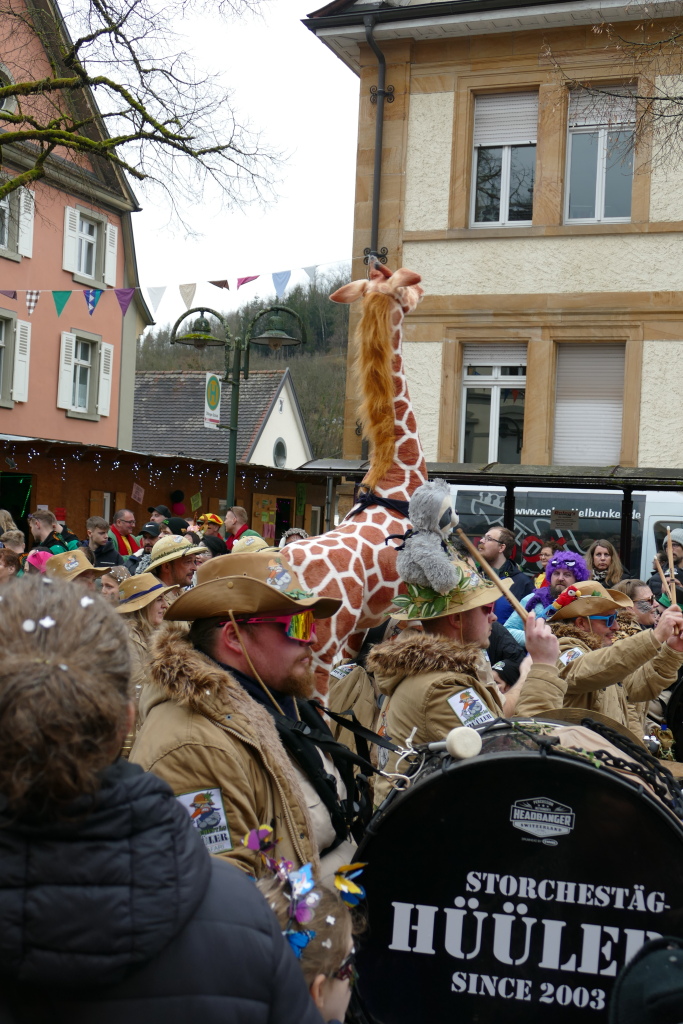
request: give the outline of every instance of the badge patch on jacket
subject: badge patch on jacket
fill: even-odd
[[[459,718],[464,726],[475,727],[482,725],[494,720],[494,716],[473,688],[468,688],[457,693],[448,698],[448,702],[452,709]]]
[[[354,663],[347,664],[338,666],[330,672],[330,676],[338,680],[342,679],[358,666]]]
[[[194,790],[190,793],[178,795],[177,799],[188,811],[192,825],[198,832],[210,853],[215,854],[231,850],[233,846],[230,836],[220,788],[214,788],[198,792]]]
[[[584,651],[578,647],[574,647],[561,654],[559,660],[565,667],[578,658],[583,655]]]

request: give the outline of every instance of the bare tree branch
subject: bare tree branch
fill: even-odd
[[[142,184],[147,193],[161,190],[170,201],[175,218],[209,191],[220,203],[235,207],[272,197],[273,180],[282,156],[265,145],[259,133],[236,113],[230,91],[222,86],[216,74],[200,72],[186,56],[183,39],[177,36],[174,20],[203,9],[215,17],[259,11],[260,0],[181,0],[63,0],[60,11],[54,0],[0,0],[0,51],[8,74],[0,73],[0,140],[6,165],[13,150],[34,161],[30,172],[23,169],[0,183],[0,199],[22,185],[48,174],[52,154],[71,157],[82,170],[106,173],[107,166],[124,170]]]

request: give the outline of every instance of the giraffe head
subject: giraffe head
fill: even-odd
[[[377,293],[386,294],[399,303],[404,314],[411,312],[422,299],[424,291],[420,284],[421,278],[419,274],[401,267],[394,273],[379,263],[374,263],[368,279],[355,281],[341,287],[330,296],[331,300],[340,303],[351,303],[368,294]]]

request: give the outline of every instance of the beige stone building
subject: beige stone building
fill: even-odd
[[[574,0],[526,5],[498,0],[356,2],[335,0],[308,17],[306,25],[361,78],[354,246],[355,268],[366,249],[386,249],[389,266],[407,266],[422,274],[427,297],[407,322],[404,350],[410,388],[428,461],[443,463],[651,467],[674,468],[680,465],[683,412],[683,168],[677,159],[652,161],[646,135],[632,143],[640,108],[636,96],[651,92],[652,82],[627,76],[607,38],[592,28],[601,22],[614,23],[622,37],[636,39],[644,8],[623,0]],[[379,198],[377,239],[370,241],[377,109],[378,49],[387,61]],[[357,404],[349,374],[345,430],[345,458],[358,458]],[[675,4],[660,1],[647,10],[664,28]],[[607,99],[568,85],[568,77],[610,91]]]

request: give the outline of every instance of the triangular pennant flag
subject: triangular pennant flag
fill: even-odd
[[[115,289],[115,293],[121,309],[123,317],[126,314],[135,292],[135,288],[125,288],[121,289]]]
[[[227,279],[223,280],[210,281],[209,283],[219,288],[229,290],[229,284]]]
[[[89,313],[91,317],[96,307],[103,292],[99,289],[86,289],[83,293]]]
[[[309,277],[311,281],[314,281],[317,270],[318,265],[314,265],[303,268]]]
[[[156,286],[147,288],[147,290],[152,308],[152,310],[155,315],[159,305],[166,291],[166,286]]]
[[[31,316],[38,302],[40,294],[40,290],[26,290],[26,303],[29,316],[30,314]]]
[[[12,299],[16,300],[17,296],[17,292],[10,290],[0,290],[0,294]]]
[[[280,272],[273,272],[272,277],[273,283],[278,299],[282,298],[288,283],[291,276],[291,270]]]
[[[61,315],[72,293],[71,291],[58,290],[58,291],[53,290],[52,294],[58,317]]]
[[[261,275],[257,275],[253,276],[242,277],[237,279],[237,290],[243,285],[256,280]]]
[[[196,285],[194,282],[189,284],[183,284],[179,285],[179,290],[182,298],[186,306],[186,309],[190,309],[193,301],[196,290]]]

